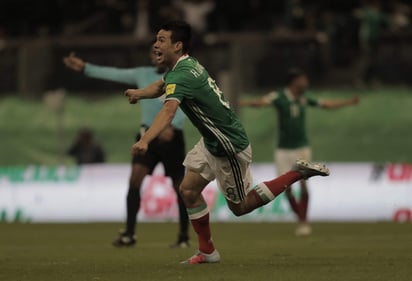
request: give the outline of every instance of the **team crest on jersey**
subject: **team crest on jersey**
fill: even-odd
[[[176,88],[176,84],[168,84],[166,87],[166,95],[169,95],[174,93]]]

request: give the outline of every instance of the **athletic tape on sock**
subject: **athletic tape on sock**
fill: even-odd
[[[188,215],[190,220],[195,220],[200,218],[208,214],[209,212],[208,208],[206,203],[204,203],[199,206],[194,208],[187,208]]]
[[[274,195],[270,190],[264,183],[260,183],[254,187],[254,189],[265,204],[273,200],[275,197]]]

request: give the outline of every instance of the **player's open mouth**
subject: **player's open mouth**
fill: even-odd
[[[160,60],[162,56],[162,52],[156,51],[153,53],[155,54],[157,59]]]

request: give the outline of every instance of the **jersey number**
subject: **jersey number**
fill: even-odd
[[[216,84],[215,80],[213,80],[210,76],[208,79],[208,83],[211,88],[218,97],[221,104],[228,109],[230,109],[230,106],[228,102],[224,100],[222,95],[223,93]]]

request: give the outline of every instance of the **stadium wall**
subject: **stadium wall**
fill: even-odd
[[[240,32],[232,33],[220,32],[209,34],[205,42],[196,47],[193,53],[208,70],[212,76],[217,78],[224,73],[231,74],[234,90],[251,91],[261,88],[276,87],[283,84],[285,79],[285,68],[298,67],[305,69],[310,75],[312,85],[321,86],[345,86],[360,78],[359,61],[361,57],[356,47],[320,39],[316,33],[306,32],[289,32],[277,34],[257,32]],[[3,40],[0,45],[0,96],[15,92],[24,97],[40,98],[45,91],[62,88],[72,92],[86,92],[100,95],[110,92],[124,89],[124,85],[112,82],[89,79],[67,69],[60,60],[73,51],[88,62],[119,67],[131,67],[150,64],[148,53],[150,38],[139,40],[128,35],[91,35],[89,36],[63,36],[47,38]],[[412,84],[410,73],[412,68],[412,56],[410,51],[412,44],[412,32],[396,34],[385,34],[380,41],[377,58],[370,67],[374,77],[383,83],[398,84]]]
[[[130,166],[125,164],[112,165],[66,166],[53,167],[38,166],[0,167],[0,222],[81,222],[122,221],[125,214],[125,198]],[[412,221],[412,165],[404,164],[394,164],[378,165],[370,163],[330,163],[331,176],[327,178],[314,178],[309,181],[310,199],[309,218],[313,221],[399,221]],[[140,221],[152,222],[177,221],[177,206],[170,179],[163,176],[163,167],[159,165],[152,176],[145,178],[142,194],[143,199],[139,216]],[[216,183],[212,182],[204,191],[204,195],[209,204],[213,220],[226,222],[247,221],[261,222],[266,221],[292,221],[294,217],[286,199],[283,195],[273,202],[246,216],[236,219],[230,212],[221,193],[217,189]],[[252,165],[255,183],[274,177],[275,173],[273,164],[268,163]]]

